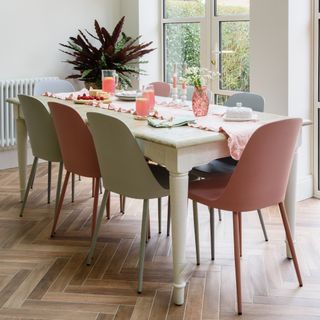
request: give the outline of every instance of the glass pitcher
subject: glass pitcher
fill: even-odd
[[[118,79],[119,79],[118,75],[115,70],[101,70],[102,74],[102,91],[107,92],[111,94],[114,94],[116,86],[118,85]]]

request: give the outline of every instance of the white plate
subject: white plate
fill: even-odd
[[[115,95],[118,99],[126,101],[135,101],[136,99],[137,94],[132,94],[120,93],[116,93]]]
[[[223,120],[226,121],[240,122],[247,121],[256,121],[258,117],[256,116],[258,115],[253,114],[251,118],[234,118],[226,117],[226,115],[223,116]]]

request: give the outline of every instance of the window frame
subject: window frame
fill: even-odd
[[[165,79],[165,38],[164,34],[165,24],[184,23],[200,23],[200,63],[201,67],[207,68],[212,71],[216,71],[220,70],[221,56],[220,22],[241,21],[250,21],[250,14],[220,15],[215,15],[216,11],[217,0],[205,0],[205,15],[202,17],[191,17],[169,18],[165,18],[165,0],[161,0],[161,15],[160,19],[161,27],[161,59],[162,81]],[[212,82],[208,85],[212,91],[216,102],[216,95],[224,95],[229,96],[238,91],[220,89],[220,77],[216,77],[210,81]],[[210,63],[210,62],[213,57],[216,62],[215,66]]]
[[[314,196],[320,199],[320,127],[319,129],[320,121],[320,56],[319,58],[320,50],[320,5],[319,0],[315,0],[313,3],[313,29],[313,53],[314,87],[313,91],[314,109],[314,155],[313,159],[314,181]]]

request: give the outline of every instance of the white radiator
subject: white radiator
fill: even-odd
[[[58,77],[44,77],[42,78],[21,79],[9,80],[0,80],[0,149],[14,146],[16,143],[16,136],[15,129],[14,112],[12,106],[5,100],[9,98],[15,97],[19,94],[33,95],[34,84],[38,81],[43,80],[54,79],[58,79]]]

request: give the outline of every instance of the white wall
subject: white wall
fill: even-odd
[[[141,68],[145,71],[146,75],[140,76],[139,81],[134,81],[133,84],[136,87],[155,81],[161,81],[161,41],[160,18],[160,0],[121,0],[120,10],[122,15],[126,17],[124,29],[128,36],[133,36],[131,37],[142,35],[140,42],[153,42],[150,47],[157,49],[152,52],[144,56],[141,60],[148,61],[148,64],[141,64]]]
[[[120,6],[118,0],[57,0],[53,1],[45,0],[30,0],[26,1],[16,0],[4,1],[0,6],[1,15],[0,24],[0,38],[2,42],[0,56],[0,79],[6,79],[32,77],[39,76],[51,76],[55,75],[63,78],[72,72],[71,65],[61,62],[66,59],[66,55],[59,51],[60,48],[59,43],[66,43],[69,36],[76,35],[78,29],[94,31],[94,19],[98,20],[100,24],[111,29],[120,17]]]
[[[296,116],[312,120],[312,86],[312,0],[251,0],[250,45],[250,81],[251,91],[264,95],[266,102],[266,111],[283,115]],[[313,195],[312,186],[312,127],[302,129],[302,144],[299,151],[298,170],[298,199],[304,199]]]
[[[0,60],[0,79],[8,79],[25,78],[43,76],[58,76],[63,78],[72,73],[71,65],[61,62],[66,60],[67,56],[58,50],[60,49],[59,42],[64,43],[68,40],[69,36],[75,36],[78,29],[94,31],[94,19],[97,19],[99,23],[107,28],[113,28],[120,17],[120,7],[119,0],[57,0],[53,1],[45,0],[11,0],[9,1],[2,1],[0,7],[1,16],[0,21],[0,37],[1,41]],[[17,155],[16,151],[6,151],[0,150],[0,169],[17,166]],[[31,159],[29,151],[29,164]]]

